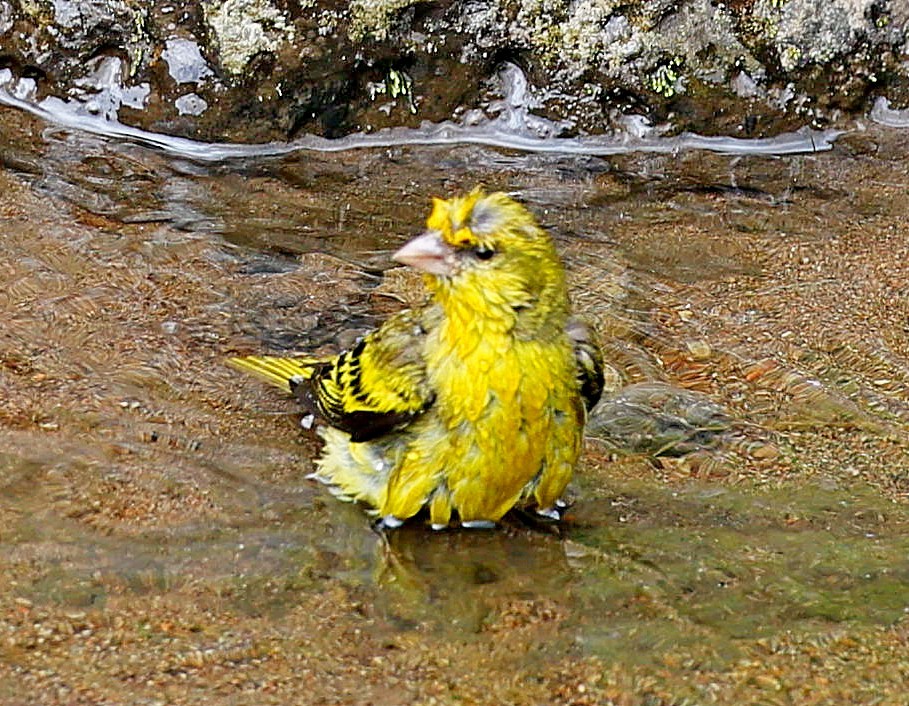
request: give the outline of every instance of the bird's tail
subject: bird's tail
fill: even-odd
[[[246,356],[229,358],[227,364],[237,369],[252,373],[269,383],[287,391],[291,391],[300,383],[311,378],[318,366],[325,361],[317,358],[296,358],[273,356]]]

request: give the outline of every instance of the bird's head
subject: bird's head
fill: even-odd
[[[541,301],[546,303],[547,314],[567,315],[567,297],[563,267],[551,239],[526,208],[503,193],[486,193],[478,188],[466,195],[445,200],[435,198],[426,232],[410,241],[393,255],[395,260],[426,272],[427,285],[443,306],[449,300],[466,303],[481,314],[485,307],[489,314],[516,315],[534,310]],[[518,316],[523,319],[540,317],[543,311],[533,316]]]

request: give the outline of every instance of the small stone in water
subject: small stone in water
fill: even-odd
[[[699,361],[709,359],[712,354],[711,346],[705,341],[699,340],[697,341],[690,341],[686,343],[686,346],[693,359]]]

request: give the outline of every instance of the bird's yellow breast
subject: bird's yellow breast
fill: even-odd
[[[434,523],[445,524],[452,509],[456,509],[462,520],[497,520],[514,505],[555,458],[560,464],[554,484],[559,495],[568,481],[579,449],[581,427],[571,345],[561,331],[550,340],[526,342],[516,339],[508,326],[500,325],[494,317],[459,316],[455,310],[427,339],[425,355],[429,380],[437,395],[432,413],[423,420],[399,468],[393,473],[380,511],[383,515],[410,516],[429,500]],[[555,446],[567,451],[567,460],[560,456]]]

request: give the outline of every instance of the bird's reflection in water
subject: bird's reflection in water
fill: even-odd
[[[564,597],[573,576],[562,541],[555,526],[532,527],[512,512],[498,529],[492,530],[469,530],[461,529],[433,532],[418,523],[410,523],[396,530],[382,532],[376,549],[381,553],[376,563],[377,608],[390,621],[405,629],[422,625],[439,630],[451,629],[464,633],[479,632],[513,603],[558,602]]]

